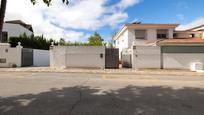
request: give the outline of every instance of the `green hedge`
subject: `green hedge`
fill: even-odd
[[[42,36],[27,36],[24,34],[18,37],[11,37],[9,38],[9,42],[11,45],[11,47],[16,47],[18,44],[18,42],[21,42],[21,45],[25,48],[41,49],[49,50],[49,48],[52,42],[55,42],[55,44],[59,44],[58,43],[51,39],[49,40],[46,39]]]

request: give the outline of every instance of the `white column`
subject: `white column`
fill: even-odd
[[[168,37],[169,39],[173,39],[174,29],[169,29],[168,32]]]
[[[155,29],[148,29],[147,32],[147,40],[152,41],[156,41],[157,39],[157,30]]]

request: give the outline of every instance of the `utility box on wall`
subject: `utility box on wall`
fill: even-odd
[[[202,71],[203,69],[203,63],[199,62],[192,62],[191,65],[191,71]]]

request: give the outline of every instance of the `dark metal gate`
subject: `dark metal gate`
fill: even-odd
[[[115,69],[119,68],[119,49],[111,48],[106,48],[105,55],[105,68]]]
[[[21,63],[23,63],[21,65],[22,67],[31,66],[33,65],[33,49],[23,48],[22,50],[22,54],[21,61],[22,59]]]

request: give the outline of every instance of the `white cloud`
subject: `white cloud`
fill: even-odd
[[[34,7],[30,2],[30,0],[9,0],[7,6],[6,16],[6,20],[20,19],[24,21],[33,25],[34,30],[35,34],[40,35],[38,34],[43,34],[47,37],[58,38],[63,37],[69,40],[73,41],[77,40],[78,41],[82,40],[89,35],[83,31],[74,31],[77,30],[83,30],[94,31],[99,29],[105,26],[113,27],[118,25],[118,24],[122,23],[128,18],[128,14],[124,10],[129,7],[139,3],[140,0],[121,0],[117,3],[112,5],[107,5],[108,0],[71,0],[69,5],[67,6],[61,3],[61,0],[53,0],[52,6],[48,7],[44,4],[43,4],[41,0],[38,0],[38,2]]]
[[[204,16],[203,18],[199,18],[187,24],[181,25],[180,26],[175,29],[177,30],[183,30],[190,29],[194,27],[199,26],[204,24]]]
[[[128,7],[132,6],[140,2],[142,0],[122,0],[116,5],[119,7],[124,9]]]

